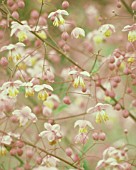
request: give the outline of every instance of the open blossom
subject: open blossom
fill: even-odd
[[[34,88],[35,91],[38,92],[38,99],[43,101],[46,100],[49,95],[48,94],[46,90],[47,89],[51,91],[53,91],[53,89],[50,85],[44,84],[40,85],[35,85]]]
[[[77,120],[74,125],[74,128],[78,126],[79,126],[79,131],[77,135],[75,137],[75,143],[84,143],[82,144],[86,143],[86,142],[88,138],[88,131],[87,127],[90,127],[91,129],[95,129],[94,128],[90,121],[84,120]]]
[[[23,82],[21,86],[25,87],[25,97],[32,96],[34,95],[33,83],[31,82],[25,82],[24,84]]]
[[[55,167],[48,167],[44,166],[40,166],[36,168],[33,168],[33,170],[59,170]]]
[[[51,125],[50,123],[44,123],[44,126],[46,130],[41,132],[39,135],[41,137],[47,137],[47,138],[50,143],[51,144],[57,143],[56,142],[56,141],[61,139],[62,137],[61,130],[60,129],[60,125],[58,124]]]
[[[27,21],[21,21],[21,24],[15,21],[12,21],[11,24],[11,32],[10,36],[13,36],[15,34],[18,38],[20,42],[22,42],[28,38],[28,36],[30,36],[31,35],[32,37],[31,32],[30,34],[31,28],[28,26]]]
[[[91,40],[98,44],[103,42],[105,38],[106,37],[102,34],[103,33],[98,30],[94,30],[94,31],[88,33],[87,35],[87,39],[90,40]]]
[[[28,121],[29,120],[30,120],[35,123],[37,120],[37,118],[34,113],[32,113],[30,108],[27,106],[24,107],[20,110],[15,110],[11,113],[16,116],[19,121],[20,125],[21,126],[25,126]]]
[[[51,12],[48,16],[48,18],[53,18],[54,22],[53,20],[53,25],[59,27],[57,26],[62,25],[66,22],[65,21],[62,15],[69,15],[67,11],[66,10],[62,10],[58,9],[57,11],[53,12]]]
[[[71,72],[70,70],[68,74],[73,76],[74,80],[73,85],[74,88],[78,88],[78,86],[81,86],[82,88],[86,88],[85,87],[84,77],[90,77],[90,74],[86,71],[82,71],[80,72],[75,70],[71,70]]]
[[[110,24],[106,24],[102,25],[99,29],[99,31],[106,37],[110,37],[112,34],[113,33],[115,32],[115,28],[114,25]]]
[[[17,81],[12,81],[6,82],[2,85],[1,90],[3,91],[8,95],[10,96],[8,97],[13,97],[14,98],[18,95],[19,91],[20,90],[18,90],[20,86],[22,83],[20,80],[15,80]]]
[[[50,167],[56,167],[57,163],[58,162],[60,161],[56,158],[52,156],[48,155],[47,156],[43,158],[41,165],[43,166]]]
[[[120,150],[113,147],[110,147],[106,149],[103,153],[103,159],[98,162],[97,165],[96,170],[98,170],[102,168],[109,169],[115,169],[126,170],[126,168],[130,168],[128,169],[131,170],[131,165],[128,163],[127,162],[128,159],[127,154],[124,150]],[[123,153],[125,154],[122,154]]]
[[[19,43],[14,44],[10,44],[6,46],[3,46],[0,50],[0,52],[8,50],[9,51],[8,58],[9,61],[13,61],[16,62],[22,58],[21,54],[18,49],[20,49],[26,45],[23,43],[17,42]]]
[[[77,39],[78,38],[85,37],[85,31],[81,28],[77,27],[73,29],[71,33],[71,35],[72,37]]]
[[[87,110],[87,113],[95,113],[96,115],[96,121],[95,119],[96,123],[101,123],[101,122],[109,120],[109,117],[107,113],[106,114],[106,109],[109,107],[111,107],[111,105],[107,104],[98,103],[96,106],[92,107]]]
[[[122,31],[126,32],[124,31],[126,31],[130,32],[128,34],[128,41],[132,42],[136,41],[136,24],[134,24],[130,26],[130,25],[125,26]]]
[[[4,136],[0,136],[0,145],[3,145],[1,144],[6,145],[10,145],[12,141],[12,137],[11,139],[10,135],[2,135]]]

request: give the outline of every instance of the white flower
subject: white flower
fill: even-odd
[[[78,126],[81,128],[86,128],[86,126],[88,126],[92,129],[94,129],[94,128],[91,122],[86,120],[77,120],[74,125],[74,129],[77,125]]]
[[[46,130],[40,133],[39,136],[42,137],[47,137],[47,138],[50,143],[54,143],[55,142],[56,144],[56,140],[58,140],[62,138],[62,135],[60,129],[60,125],[58,124],[51,125],[50,123],[44,123],[44,126]]]
[[[44,158],[43,159],[41,164],[42,166],[51,167],[56,167],[57,163],[58,162],[60,161],[56,158],[52,156],[48,155]]]
[[[33,168],[33,170],[59,170],[55,167],[48,167],[44,166],[40,166],[36,168]]]
[[[108,104],[97,103],[97,105],[88,109],[87,112],[88,113],[95,113],[96,115],[96,123],[102,123],[100,122],[105,121],[109,120],[109,117],[105,110],[109,107],[112,107],[110,106],[112,105]]]
[[[125,26],[122,31],[125,31],[123,32],[128,31],[129,31],[128,36],[128,41],[132,42],[136,41],[136,24],[134,24],[130,26],[130,25]]]
[[[19,43],[14,44],[10,44],[6,46],[3,46],[0,50],[0,52],[7,50],[9,51],[8,56],[8,60],[11,61],[12,61],[16,62],[22,58],[21,54],[19,50],[23,49],[21,48],[25,46],[25,44],[23,43],[17,42]]]
[[[111,36],[114,31],[115,33],[115,29],[114,25],[110,24],[104,24],[106,25],[102,25],[99,29],[100,32],[106,37],[107,37]]]
[[[12,138],[8,135],[2,135],[4,136],[0,136],[0,144],[10,145],[12,141]]]
[[[12,81],[6,82],[2,85],[1,90],[5,91],[5,93],[6,93],[10,96],[8,97],[13,97],[13,98],[17,96],[19,92],[18,89],[22,83],[20,80],[17,80],[13,82]]]
[[[8,132],[7,134],[12,137],[19,139],[20,139],[20,135],[21,134],[17,133]]]
[[[11,32],[10,36],[13,36],[15,34],[18,38],[20,42],[22,42],[28,38],[28,36],[32,38],[33,38],[33,36],[30,32],[31,30],[32,29],[28,26],[27,21],[21,21],[21,24],[15,21],[12,21],[11,24]]]
[[[83,76],[84,77],[90,77],[90,74],[86,71],[82,71],[80,72],[76,70],[71,70],[71,72],[70,70],[68,74],[71,75],[75,76],[74,77],[73,87],[76,88],[78,88],[78,86],[82,86],[80,87],[85,88],[85,84]]]
[[[20,123],[20,127],[21,126],[27,125],[25,124],[29,121],[27,120],[30,120],[35,123],[37,120],[37,118],[34,113],[32,113],[30,108],[27,106],[24,107],[20,110],[15,110],[11,113],[17,117]]]
[[[48,95],[47,91],[45,90],[47,89],[51,91],[53,91],[53,89],[50,85],[44,84],[40,85],[36,85],[35,84],[34,89],[36,92],[40,92],[38,94],[38,99],[43,101],[47,99]]]
[[[69,15],[67,11],[66,10],[62,10],[58,9],[57,11],[53,12],[51,12],[48,16],[48,18],[54,18],[53,25],[58,27],[59,25],[63,25],[65,22],[64,17],[63,19],[62,15]]]
[[[25,82],[24,84],[23,82],[21,86],[24,86],[25,88],[25,97],[32,96],[34,95],[33,83],[31,82]]]
[[[71,33],[71,35],[72,37],[77,39],[78,38],[85,37],[85,31],[81,28],[77,27],[73,29]]]

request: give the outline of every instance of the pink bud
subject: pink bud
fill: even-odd
[[[131,92],[132,94],[132,90],[129,86],[126,91],[126,92],[130,94]]]
[[[118,102],[115,106],[115,108],[118,112],[121,108],[121,107],[119,103]]]
[[[70,46],[67,44],[66,43],[63,47],[63,50],[67,52],[70,51]]]
[[[95,131],[92,135],[94,141],[95,139],[97,141],[99,138],[99,134],[96,132]]]
[[[26,156],[31,159],[33,157],[34,153],[31,149],[28,149],[26,152]]]
[[[36,114],[40,114],[42,111],[41,107],[40,106],[36,106],[33,108],[33,112]]]
[[[99,135],[99,139],[103,141],[105,140],[106,136],[107,135],[103,132],[102,131]]]
[[[64,32],[61,34],[61,38],[66,41],[69,37],[69,34],[66,32]]]
[[[10,117],[10,119],[12,122],[13,123],[18,123],[18,118],[17,117],[13,115],[13,116]]]
[[[121,79],[120,76],[116,76],[115,78],[114,76],[114,80],[116,83],[120,83]]]
[[[129,116],[129,112],[127,110],[123,110],[122,113],[122,114],[124,118],[128,118]]]
[[[12,17],[16,18],[14,19],[19,19],[19,15],[17,11],[15,11],[12,13]]]
[[[8,61],[6,57],[2,57],[0,60],[0,65],[4,67],[6,67],[8,65]]]
[[[34,45],[36,46],[34,47],[38,47],[42,45],[42,41],[38,39],[36,40]]]
[[[71,102],[69,96],[65,96],[63,99],[63,102],[68,105],[72,103]]]
[[[42,25],[46,25],[47,21],[44,17],[40,16],[39,20],[39,24]]]
[[[67,156],[71,157],[71,156],[73,153],[72,149],[70,148],[66,148],[65,153],[66,151]]]
[[[17,141],[16,141],[15,145],[17,146],[15,147],[23,148],[24,146],[24,142],[23,142],[19,140]]]
[[[67,9],[69,6],[69,2],[67,1],[63,1],[62,6],[63,9]]]
[[[115,95],[114,91],[110,91],[109,94],[110,97],[113,98],[115,97]]]
[[[64,40],[60,40],[58,43],[58,45],[62,48],[65,44],[66,42]]]
[[[39,166],[42,162],[42,156],[41,158],[40,156],[36,158],[36,162]]]
[[[14,148],[10,150],[10,154],[11,156],[15,156],[17,153],[17,149]]]
[[[22,156],[23,152],[23,150],[19,148],[18,147],[17,152],[18,156]]]
[[[10,7],[11,11],[16,11],[18,8],[17,4],[15,2],[11,8]]]
[[[119,0],[117,3],[117,8],[121,8],[121,4]]]
[[[134,10],[135,12],[136,8],[136,1],[133,1],[131,5],[132,10]]]
[[[115,65],[110,63],[109,65],[109,69],[112,71],[115,69]]]
[[[79,161],[79,157],[76,153],[75,155],[72,155],[72,158],[74,162],[78,162]]]
[[[113,57],[114,56],[110,57],[110,63],[114,63],[115,62],[115,58]]]
[[[82,90],[83,94],[84,93],[87,91],[86,87],[83,87]]]
[[[23,7],[24,9],[25,5],[24,1],[18,1],[17,6],[18,4],[18,7],[22,9]]]
[[[14,0],[7,0],[7,4],[10,8],[14,3]]]
[[[24,169],[26,170],[30,170],[31,168],[30,164],[28,163],[27,162],[24,166]]]
[[[38,19],[39,15],[38,11],[34,10],[31,12],[31,17],[35,19]]]

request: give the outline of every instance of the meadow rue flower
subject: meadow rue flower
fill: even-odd
[[[66,10],[62,10],[58,9],[57,11],[53,12],[51,12],[48,16],[48,18],[53,18],[53,25],[58,27],[59,26],[64,24],[65,22],[65,21],[62,15],[69,15],[67,11]]]
[[[27,106],[24,107],[20,110],[15,110],[11,113],[16,116],[19,121],[20,125],[21,126],[25,126],[29,119],[30,120],[34,123],[37,121],[37,118],[33,112],[32,114],[31,108],[30,108]]]
[[[129,32],[128,35],[128,41],[132,42],[136,41],[136,24],[134,24],[130,26],[130,25],[125,26],[122,31],[124,32],[128,31]]]
[[[21,53],[16,49],[20,49],[26,45],[23,43],[17,42],[19,43],[14,44],[10,44],[6,46],[3,46],[0,50],[0,52],[7,50],[9,51],[8,58],[9,61],[13,61],[16,62],[22,58]]]
[[[96,30],[93,31],[87,34],[87,39],[92,40],[96,43],[98,44],[103,42],[105,38],[105,37],[100,31]]]
[[[85,37],[85,31],[81,28],[77,27],[73,29],[71,33],[71,35],[72,37],[77,39],[78,38]]]
[[[92,107],[87,110],[87,113],[95,113],[96,115],[96,121],[95,119],[96,123],[101,123],[101,122],[109,120],[109,117],[107,113],[106,114],[106,109],[112,105],[106,104],[98,103],[96,106]]]
[[[53,91],[53,89],[50,85],[44,84],[40,85],[36,85],[35,84],[34,89],[36,92],[40,92],[38,94],[38,99],[43,101],[46,100],[49,95],[48,94],[46,90],[47,89],[51,91]]]
[[[113,33],[115,32],[115,28],[114,25],[110,24],[106,24],[102,25],[99,29],[99,31],[106,37],[110,37],[112,34]]]
[[[45,30],[49,29],[48,28],[47,26],[40,26],[36,25],[38,26],[34,26],[31,30],[37,33],[37,35],[41,37],[41,38],[45,40],[47,37]]]
[[[74,88],[78,88],[78,86],[82,86],[80,87],[85,88],[84,76],[85,77],[90,77],[90,74],[86,71],[82,71],[80,72],[75,70],[71,70],[71,72],[70,70],[68,74],[74,76],[73,78],[74,78],[73,86]]]
[[[2,135],[4,136],[0,136],[0,144],[6,145],[10,145],[12,141],[12,138],[8,135]]]
[[[36,168],[33,168],[33,170],[59,170],[55,167],[48,167],[44,166],[40,166]]]
[[[25,82],[24,84],[23,82],[21,86],[24,86],[25,88],[25,97],[32,96],[34,95],[33,83],[31,82]]]
[[[29,35],[30,37],[31,32],[30,34],[31,28],[28,26],[27,21],[21,21],[21,24],[15,21],[12,21],[11,24],[11,32],[10,36],[13,36],[15,34],[18,38],[20,42],[22,42],[28,38]]]
[[[48,155],[47,156],[43,158],[41,165],[43,166],[50,167],[56,167],[57,163],[58,162],[60,161],[56,158],[52,156]]]
[[[58,139],[59,141],[62,137],[62,135],[60,129],[60,125],[58,124],[51,125],[50,123],[44,123],[44,126],[46,130],[41,132],[39,135],[41,137],[47,137],[47,138],[50,143],[51,144],[55,144]]]
[[[74,128],[78,126],[79,126],[79,131],[77,135],[75,137],[75,143],[84,143],[82,144],[86,143],[86,142],[88,138],[88,131],[87,127],[90,127],[91,129],[95,129],[94,128],[90,121],[84,120],[77,120],[74,125]]]
[[[15,80],[17,81],[12,81],[6,82],[2,85],[1,90],[5,91],[5,92],[9,97],[13,97],[14,98],[18,95],[19,91],[20,90],[18,90],[20,86],[22,83],[20,80]]]
[[[113,147],[110,147],[106,149],[103,153],[103,159],[98,162],[96,168],[96,170],[98,170],[102,168],[111,169],[117,169],[126,170],[126,167],[130,166],[129,165],[129,163],[127,163],[128,157],[126,152],[122,150],[117,149]],[[123,153],[125,154],[122,154]]]

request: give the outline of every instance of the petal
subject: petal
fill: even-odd
[[[80,74],[84,76],[90,77],[90,74],[86,71],[80,72]]]
[[[49,131],[53,130],[52,129],[52,125],[49,123],[44,123],[45,130],[46,129]]]

